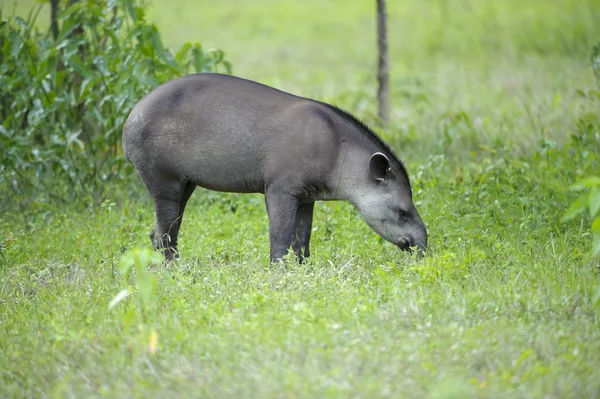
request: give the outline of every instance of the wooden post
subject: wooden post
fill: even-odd
[[[378,102],[378,115],[381,121],[385,122],[389,121],[390,105],[389,77],[388,54],[387,27],[387,20],[385,0],[377,0],[377,21],[378,43],[378,90],[377,94]]]

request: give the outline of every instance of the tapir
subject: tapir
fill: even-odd
[[[156,224],[150,235],[155,247],[163,251],[167,260],[177,256],[177,242],[186,203],[197,186],[216,191],[264,194],[269,223],[270,260],[278,263],[292,248],[300,262],[308,257],[314,206],[316,200],[346,200],[353,204],[367,224],[383,238],[404,250],[416,249],[420,257],[427,247],[427,230],[413,202],[411,187],[406,168],[385,142],[356,117],[332,105],[287,93],[256,82],[225,74],[201,73],[181,77],[156,87],[135,105],[124,125],[122,142],[125,155],[137,171],[154,201]]]

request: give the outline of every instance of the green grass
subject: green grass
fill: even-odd
[[[134,247],[149,247],[148,233],[153,223],[152,205],[143,190],[129,192],[113,187],[106,191],[116,204],[110,212],[98,204],[75,204],[71,210],[37,202],[29,213],[0,215],[0,397],[269,397],[600,398],[600,262],[590,256],[590,221],[587,217],[566,223],[559,220],[576,196],[566,188],[577,179],[600,171],[599,104],[578,92],[597,88],[588,61],[592,44],[600,41],[600,3],[596,1],[494,1],[454,0],[450,1],[389,2],[393,109],[393,122],[380,131],[408,166],[418,209],[430,232],[430,252],[418,263],[374,234],[347,203],[321,203],[316,207],[311,261],[307,264],[268,265],[268,218],[260,195],[217,194],[199,189],[191,199],[183,225],[180,261],[148,268],[158,281],[157,303],[140,309],[137,292],[109,311],[108,303],[124,286],[136,290],[134,280],[124,281],[117,271],[121,255]],[[375,112],[374,2],[358,1],[160,1],[147,11],[172,47],[191,39],[226,50],[235,73],[303,95],[334,102],[372,123]],[[155,329],[158,339],[155,355],[149,349],[148,330]],[[18,3],[19,10],[28,10],[26,1]]]

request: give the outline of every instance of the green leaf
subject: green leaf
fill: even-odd
[[[232,74],[232,64],[228,61],[224,60],[222,63],[224,67],[227,74]]]
[[[592,246],[592,254],[595,255],[599,255],[600,253],[600,217],[597,217],[592,224],[593,241]]]
[[[57,36],[56,42],[59,43],[68,38],[68,37],[72,32],[74,30],[80,25],[78,18],[68,18],[64,23],[58,37]]]
[[[123,300],[128,296],[129,296],[129,292],[128,289],[122,289],[111,301],[109,304],[108,309],[111,310],[119,303]]]
[[[128,12],[131,18],[136,22],[142,22],[144,18],[144,14],[142,9],[140,7],[136,6],[135,1],[131,0],[125,0],[125,5]]]
[[[54,77],[56,73],[57,67],[57,57],[53,55],[49,57],[47,63],[47,69],[50,74]]]
[[[83,2],[77,1],[70,1],[70,5],[64,10],[59,14],[59,20],[78,20],[81,15],[72,15],[82,11],[87,11],[83,8],[88,5]]]
[[[146,274],[142,275],[138,275],[137,288],[142,301],[146,306],[155,303],[157,296],[158,283],[156,278],[150,274]]]
[[[22,28],[29,32],[30,28],[25,20],[21,17],[17,16],[14,21]]]
[[[592,224],[592,232],[600,234],[600,217],[597,218],[596,217]]]
[[[130,308],[123,316],[123,325],[125,329],[129,328],[134,324],[135,320],[136,312],[136,308],[134,307],[130,307]]]
[[[593,187],[588,195],[588,196],[590,215],[591,218],[595,217],[598,212],[600,209],[600,187]]]
[[[127,280],[131,272],[132,268],[134,264],[134,256],[132,252],[128,252],[121,257],[119,264],[119,270],[120,274],[124,277],[125,280]]]
[[[588,199],[586,195],[580,195],[575,202],[574,201],[561,219],[564,222],[573,219],[583,213],[587,208]]]
[[[534,355],[535,352],[530,348],[528,348],[520,355],[518,361],[517,359],[516,367],[519,368],[523,363],[525,361],[533,355]]]
[[[192,43],[190,42],[186,42],[178,52],[176,53],[175,58],[176,61],[181,64],[181,63],[186,62],[191,48],[192,48]]]
[[[156,264],[154,265],[162,264],[165,260],[164,255],[161,253],[154,251],[152,251],[151,260],[151,264]]]
[[[2,125],[0,125],[0,134],[5,135],[7,137],[11,138],[12,136],[12,134]]]
[[[195,45],[192,49],[191,51],[193,64],[196,71],[197,72],[203,72],[205,71],[205,67],[207,63],[202,49],[200,45]]]
[[[592,251],[592,255],[597,256],[595,255],[600,255],[600,233],[593,235]]]
[[[570,189],[574,191],[580,191],[589,188],[593,187],[600,186],[600,177],[596,176],[590,176],[579,181],[571,186]]]
[[[600,44],[594,46],[590,57],[591,65],[593,71],[598,82],[600,83]]]
[[[15,31],[11,31],[8,36],[8,41],[9,39],[10,45],[11,53],[13,57],[17,58],[23,46],[23,40],[19,34]]]
[[[151,251],[147,249],[134,249],[134,261],[136,269],[138,275],[142,275],[144,273],[147,266],[150,265]]]
[[[593,289],[592,299],[592,303],[597,307],[600,307],[600,281],[596,283]]]
[[[91,80],[94,76],[90,69],[84,64],[78,54],[73,54],[71,57],[70,62],[73,67],[74,70],[83,76],[87,79]]]

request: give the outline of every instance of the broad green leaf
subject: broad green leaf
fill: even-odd
[[[65,20],[65,22],[71,20],[78,21],[78,15],[73,16],[73,14],[75,14],[81,11],[81,9],[87,4],[83,4],[84,2],[75,1],[70,3],[70,6],[59,14],[59,20]]]
[[[593,289],[592,299],[593,303],[596,307],[600,307],[600,281],[596,283]]]
[[[165,53],[164,47],[161,40],[160,35],[156,26],[152,25],[147,28],[146,34],[146,38],[149,42],[151,46],[153,51],[160,59],[164,61]]]
[[[588,200],[586,195],[580,195],[575,202],[574,201],[561,219],[564,222],[573,219],[581,214],[586,211]]]
[[[593,235],[592,251],[592,255],[600,255],[600,233],[598,233]]]
[[[109,304],[108,309],[111,310],[119,303],[126,298],[129,294],[129,293],[128,289],[122,289],[111,301]]]
[[[600,253],[600,217],[599,217],[594,220],[594,221],[592,225],[593,241],[592,246],[592,254],[595,255],[599,255]]]
[[[593,187],[588,195],[589,205],[590,217],[594,218],[593,217],[597,214],[600,209],[600,187]]]
[[[596,233],[600,233],[600,217],[596,218],[595,218],[592,224],[592,232]]]
[[[14,20],[17,24],[18,25],[25,30],[29,32],[30,28],[26,21],[21,17],[19,16],[17,16]]]
[[[521,366],[523,362],[536,353],[530,348],[528,348],[520,355],[518,360],[517,361],[517,368]]]
[[[152,251],[151,260],[151,264],[158,265],[158,264],[162,264],[165,260],[164,255],[161,253],[156,251]]]
[[[52,88],[49,81],[47,80],[43,80],[41,83],[43,88],[46,93],[50,93],[52,90]]]
[[[126,312],[123,316],[123,325],[125,329],[129,328],[134,324],[135,320],[136,312],[136,308],[132,306]]]
[[[224,60],[222,63],[224,67],[227,74],[232,74],[232,64],[228,61]]]
[[[144,14],[142,9],[140,7],[136,6],[136,2],[132,0],[125,0],[124,2],[127,10],[131,18],[136,22],[142,22],[144,18]]]
[[[96,90],[98,90],[98,82],[101,81],[101,77],[96,73],[92,72],[92,74],[84,79],[81,84],[80,93],[80,97],[84,100],[88,99],[91,97],[97,97],[97,95],[93,93]],[[106,115],[103,115],[99,118],[95,119],[100,122],[106,119]]]
[[[118,53],[121,49],[121,40],[114,31],[114,30],[110,29],[105,31],[104,34],[110,38],[109,45],[108,47],[110,48],[110,46],[115,47],[111,50],[116,50]]]
[[[597,186],[600,186],[600,177],[596,176],[591,176],[583,179],[574,184],[570,187],[571,190],[578,191]]]
[[[56,40],[57,43],[63,42],[80,24],[80,22],[75,18],[71,19],[68,19],[64,22],[61,30]]]
[[[191,51],[193,64],[196,72],[203,72],[205,71],[205,67],[207,63],[205,60],[206,59],[201,47],[201,46],[197,45],[193,47]]]
[[[119,264],[119,270],[120,274],[124,277],[125,280],[127,280],[131,272],[132,268],[134,265],[134,255],[132,252],[128,252],[121,257]]]
[[[138,275],[137,285],[138,291],[143,303],[147,306],[155,303],[157,294],[158,284],[157,279],[153,275],[149,274],[145,274],[141,275]]]
[[[151,261],[151,251],[147,249],[135,249],[134,256],[135,264],[138,275],[142,275],[145,271],[146,267],[150,265]]]
[[[91,80],[94,77],[92,72],[82,61],[78,54],[73,54],[71,57],[70,62],[73,67],[75,70],[77,72],[86,78]]]
[[[598,82],[600,83],[600,44],[594,46],[591,55],[591,63],[592,69]]]
[[[55,78],[57,67],[57,57],[53,55],[49,57],[47,63],[47,69],[48,71],[55,80]]]
[[[15,31],[11,31],[9,34],[8,38],[10,43],[11,53],[13,57],[17,58],[23,46],[23,40],[19,34]]]
[[[180,64],[186,61],[187,61],[188,56],[191,48],[192,48],[192,43],[190,42],[186,42],[182,47],[176,54],[175,59]]]
[[[5,136],[10,138],[13,135],[9,133],[8,129],[7,129],[2,125],[0,125],[0,134],[1,134]]]

